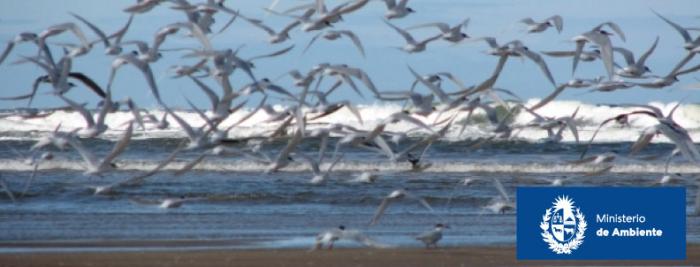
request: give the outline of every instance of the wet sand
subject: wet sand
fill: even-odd
[[[297,249],[267,250],[218,250],[143,252],[91,252],[69,253],[34,253],[0,254],[0,266],[8,267],[21,266],[118,266],[138,267],[145,266],[292,266],[379,266],[383,267],[394,266],[542,266],[546,265],[627,266],[700,266],[700,245],[689,245],[687,251],[687,260],[681,261],[516,261],[515,247],[465,247],[427,250],[411,248],[401,249],[336,249],[332,251],[317,251],[313,252]]]

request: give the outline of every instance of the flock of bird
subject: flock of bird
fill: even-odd
[[[700,36],[692,37],[692,28],[679,25],[658,13],[653,13],[681,35],[686,56],[666,75],[653,75],[646,63],[658,44],[659,38],[640,56],[621,46],[625,40],[623,28],[612,22],[605,22],[570,38],[575,45],[565,50],[536,52],[520,40],[503,41],[490,37],[473,37],[465,33],[469,18],[454,25],[441,22],[430,22],[406,28],[396,26],[395,21],[414,13],[408,0],[382,0],[386,4],[385,19],[378,25],[394,29],[401,50],[407,53],[424,53],[432,42],[458,43],[483,41],[490,48],[486,53],[498,59],[492,75],[468,87],[454,74],[443,72],[423,74],[408,66],[409,71],[415,80],[408,91],[381,91],[364,70],[343,64],[321,63],[307,71],[291,70],[286,74],[294,81],[288,86],[279,85],[269,79],[256,77],[254,60],[278,57],[294,49],[294,44],[270,54],[243,59],[236,49],[214,49],[212,36],[225,32],[232,23],[244,23],[261,30],[271,44],[287,43],[293,30],[315,34],[303,51],[310,50],[315,42],[349,39],[362,57],[367,56],[359,34],[342,28],[344,17],[371,8],[373,0],[351,0],[336,6],[327,6],[324,0],[318,0],[281,11],[275,10],[274,4],[265,11],[289,20],[287,25],[267,25],[263,20],[251,17],[219,0],[191,3],[187,0],[142,0],[123,9],[126,22],[122,28],[112,33],[106,32],[81,15],[71,13],[75,21],[52,25],[40,32],[22,32],[10,41],[0,57],[0,65],[10,57],[14,46],[36,45],[37,54],[19,56],[13,64],[34,64],[46,73],[36,78],[31,91],[24,95],[2,97],[1,100],[27,100],[29,107],[42,84],[50,85],[52,95],[66,103],[66,109],[81,113],[86,126],[75,129],[62,129],[61,124],[38,141],[31,149],[34,172],[21,193],[25,194],[41,162],[51,160],[54,156],[44,148],[50,146],[77,151],[85,162],[85,175],[99,175],[118,169],[114,162],[128,147],[134,131],[147,125],[163,130],[175,122],[187,138],[179,147],[150,171],[109,184],[90,187],[95,195],[115,193],[118,187],[139,185],[168,165],[183,150],[201,151],[201,155],[178,171],[177,175],[186,173],[207,157],[241,156],[268,164],[267,173],[282,170],[297,159],[307,161],[313,171],[312,184],[321,184],[328,181],[334,167],[343,157],[343,148],[352,147],[375,151],[392,162],[408,162],[414,171],[421,171],[431,167],[423,158],[430,145],[456,126],[463,132],[474,112],[484,112],[493,126],[493,134],[475,145],[511,138],[519,129],[532,128],[547,131],[550,142],[560,142],[564,132],[569,130],[579,143],[576,119],[578,109],[571,114],[559,117],[540,116],[537,112],[568,88],[588,88],[593,91],[606,92],[636,87],[662,90],[678,82],[680,77],[700,70],[700,65],[688,67],[688,63],[700,52]],[[151,65],[172,52],[162,48],[176,32],[197,41],[198,47],[187,48],[183,58],[198,60],[195,64],[171,66],[173,78],[190,79],[210,101],[211,105],[204,111],[188,100],[190,107],[205,123],[201,125],[190,125],[161,98]],[[646,105],[626,105],[637,110],[612,116],[601,124],[598,130],[610,123],[626,125],[633,116],[649,116],[658,122],[646,129],[628,152],[635,155],[661,133],[677,146],[667,157],[667,164],[677,154],[694,163],[700,163],[700,153],[687,131],[673,119],[674,109],[665,114],[660,109]],[[495,87],[502,71],[511,58],[521,58],[534,62],[553,87],[553,92],[534,105],[527,106],[516,100],[504,100],[503,94],[517,98],[513,92]],[[349,100],[331,100],[338,89],[352,90],[361,97],[369,94],[378,101],[403,101],[406,108],[365,129],[339,123],[309,129],[308,124],[345,108],[364,126],[361,114]],[[161,119],[138,107],[131,99],[114,101],[112,91],[118,72],[127,64],[139,70],[146,86],[164,113]],[[168,8],[183,14],[183,21],[163,25],[150,41],[125,39],[136,17],[146,16],[155,8]],[[85,139],[96,138],[114,127],[105,123],[111,113],[122,109],[123,104],[134,115],[109,154],[100,158],[84,145]],[[266,124],[275,125],[275,130],[264,136],[265,142],[237,147],[225,144],[228,133],[259,112],[267,114]],[[600,61],[604,76],[587,79],[574,78],[564,82],[555,81],[542,55],[572,60],[572,78],[580,61]],[[99,47],[112,60],[110,76],[106,83],[95,81],[72,67],[74,62],[89,53],[99,53]],[[318,235],[316,248],[330,247],[339,239],[350,239],[372,246],[381,246],[358,231],[341,227]],[[425,200],[403,189],[396,189],[384,198],[370,224],[377,224],[390,203],[407,199],[416,200],[429,211],[433,209]],[[565,19],[556,15],[540,21],[530,18],[520,20],[528,34],[538,34],[552,29],[562,32]],[[65,93],[79,86],[78,81],[102,100],[94,111],[67,97]],[[571,164],[592,164],[602,166],[593,176],[611,169],[617,153],[613,151],[587,158],[584,150],[580,160]],[[424,136],[399,150],[398,143],[406,139],[407,133],[385,131],[386,126],[399,122],[411,124]],[[497,213],[514,210],[514,205],[498,179],[493,180],[499,195],[489,209]],[[435,247],[447,225],[437,224],[433,230],[416,237],[428,247]],[[136,203],[156,204],[164,208],[178,207],[186,202],[200,199],[175,198],[162,200],[132,199]],[[251,95],[263,95],[262,99],[245,115],[225,128],[220,125],[234,114],[243,113]],[[260,145],[277,140],[286,140],[286,145],[277,155],[269,156],[260,151]],[[299,144],[310,139],[321,140],[318,155],[308,155],[298,150]],[[520,111],[529,112],[535,119],[526,125],[511,125],[508,118]],[[419,28],[434,29],[434,35],[424,39],[417,39],[410,31]],[[356,181],[372,183],[377,175],[368,171],[357,176]],[[59,35],[75,37],[75,43],[55,43],[50,40]],[[288,106],[282,110],[273,108],[267,99],[279,99]],[[236,70],[243,72],[246,78],[233,83],[231,77]],[[0,185],[14,202],[16,196],[1,179]],[[39,111],[17,114],[28,119],[42,116]],[[333,151],[326,151],[331,136],[339,138]],[[215,18],[226,18],[227,23],[214,31]],[[326,89],[320,87],[322,79],[330,79],[335,83]],[[432,114],[439,114],[433,123],[426,123],[424,118]],[[443,82],[450,82],[458,90],[445,90]],[[428,94],[417,93],[418,85],[427,88]],[[467,113],[467,120],[457,121],[455,116]],[[219,88],[212,88],[203,79],[211,79]],[[496,112],[497,106],[507,109],[505,116]],[[676,177],[667,174],[660,182],[665,183]],[[594,140],[597,131],[588,142],[589,147]],[[62,55],[55,57],[56,50],[62,51]],[[467,185],[474,181],[467,179],[463,183]],[[551,184],[561,185],[561,179]],[[625,61],[616,61],[616,55]]]

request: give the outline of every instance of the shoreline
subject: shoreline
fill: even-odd
[[[532,266],[555,265],[606,265],[621,266],[625,265],[646,266],[685,266],[700,265],[700,244],[687,244],[687,259],[683,261],[673,261],[607,260],[585,261],[516,261],[515,246],[470,246],[433,249],[405,248],[379,249],[355,248],[341,248],[330,251],[315,251],[311,252],[306,249],[227,249],[183,250],[108,252],[50,252],[4,253],[0,254],[0,266],[126,266],[130,267],[149,266],[384,266]]]

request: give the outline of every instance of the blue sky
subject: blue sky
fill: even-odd
[[[700,27],[699,7],[696,0],[598,1],[521,1],[469,0],[465,1],[427,0],[413,0],[408,3],[418,12],[403,19],[392,21],[398,26],[405,27],[428,22],[442,21],[454,24],[466,18],[472,19],[466,31],[472,37],[495,36],[500,43],[519,38],[533,50],[571,50],[573,46],[568,39],[602,22],[613,21],[619,24],[627,36],[627,43],[613,38],[614,45],[626,47],[639,55],[650,46],[656,36],[660,37],[659,45],[647,63],[657,75],[666,75],[683,56],[682,39],[671,27],[655,16],[649,9],[654,9],[682,25]],[[318,42],[303,56],[301,51],[315,33],[304,33],[297,29],[291,32],[292,40],[282,44],[270,45],[264,32],[239,19],[227,32],[213,38],[212,44],[218,49],[235,48],[244,44],[241,55],[250,57],[296,44],[295,50],[286,55],[273,59],[264,59],[256,62],[256,76],[275,78],[292,69],[306,70],[319,63],[344,63],[365,69],[380,89],[385,91],[406,90],[410,85],[412,77],[406,66],[411,65],[420,73],[451,71],[468,85],[479,83],[489,76],[496,64],[497,58],[483,54],[487,47],[483,42],[467,43],[455,46],[443,42],[431,43],[427,51],[419,54],[408,55],[394,48],[404,43],[400,36],[381,22],[385,7],[381,1],[372,1],[363,9],[346,17],[334,28],[353,30],[361,39],[367,51],[367,59],[361,58],[349,41]],[[21,31],[39,32],[51,25],[74,20],[67,12],[78,13],[108,32],[113,32],[126,22],[128,15],[120,10],[136,1],[40,0],[9,0],[0,2],[0,40],[10,40]],[[686,103],[700,103],[700,92],[683,88],[698,81],[692,78],[700,75],[686,75],[676,85],[662,90],[634,89],[609,93],[588,93],[579,90],[566,92],[558,99],[602,103],[647,103],[653,101],[669,102],[682,100]],[[200,107],[207,107],[206,98],[189,79],[170,79],[166,71],[172,64],[192,64],[193,60],[180,58],[181,52],[164,53],[164,59],[152,65],[162,95],[167,104],[177,107],[185,107],[185,97],[192,99]],[[533,62],[510,60],[497,84],[499,88],[511,89],[525,99],[544,97],[552,88]],[[18,47],[0,67],[1,96],[21,95],[28,92],[35,77],[43,74],[40,68],[30,64],[12,65],[21,55],[35,55],[36,49],[31,45],[25,44]],[[147,14],[137,16],[125,40],[144,40],[150,42],[158,28],[173,22],[185,20],[184,13],[170,9],[166,3]],[[114,84],[114,99],[130,96],[142,107],[157,106],[140,73],[131,67],[122,67]],[[73,69],[87,74],[104,86],[109,75],[112,58],[104,55],[102,46],[98,45],[92,53],[74,61]],[[536,21],[554,14],[564,16],[564,30],[560,35],[552,30],[536,35],[526,35],[517,20],[532,16]],[[262,9],[269,1],[229,1],[228,5],[251,17],[264,19],[266,23],[278,30],[291,21],[287,18],[266,15]],[[544,57],[558,83],[571,79],[571,60]],[[63,106],[63,102],[47,94],[51,87],[43,85],[33,107]],[[605,73],[601,63],[583,63],[576,74],[578,78],[591,78]],[[197,44],[183,36],[177,36],[167,41],[163,48],[183,48]],[[97,103],[97,98],[79,87],[68,94],[79,102]],[[346,88],[334,99],[347,99],[357,103],[372,103],[373,99],[361,99]],[[236,73],[232,80],[237,89],[250,81],[242,73]],[[0,101],[0,108],[27,106],[25,101]],[[283,9],[310,1],[281,0],[278,9]],[[418,39],[434,34],[429,30],[418,30],[414,32]],[[74,41],[71,35],[65,35],[51,40],[57,42]],[[218,29],[228,18],[220,14],[214,29]],[[289,79],[281,79],[279,84],[293,90]],[[694,59],[688,66],[699,64],[700,60]],[[327,1],[329,5],[336,5],[341,1]],[[89,38],[96,38],[86,27]]]

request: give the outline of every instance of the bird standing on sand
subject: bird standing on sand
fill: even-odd
[[[443,236],[442,232],[445,228],[449,229],[450,227],[448,225],[444,225],[440,223],[436,224],[434,229],[423,233],[415,237],[415,239],[420,241],[424,243],[426,247],[426,249],[428,249],[432,246],[433,248],[437,248],[437,243],[441,240]]]

